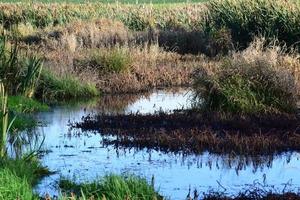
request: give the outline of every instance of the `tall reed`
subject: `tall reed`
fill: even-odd
[[[35,57],[29,57],[24,60],[20,55],[20,52],[17,41],[9,47],[7,46],[8,40],[5,34],[3,32],[0,36],[0,94],[1,112],[2,128],[0,138],[0,155],[1,157],[5,156],[6,148],[6,141],[7,135],[12,124],[14,119],[9,123],[8,116],[8,95],[23,95],[27,97],[32,97],[35,90],[36,84],[41,72],[42,66],[41,60]]]
[[[0,157],[4,157],[5,153],[6,143],[7,134],[8,126],[8,117],[7,100],[8,96],[7,91],[4,86],[3,83],[0,83],[0,94],[1,102],[0,100],[1,106],[1,111],[2,127],[0,139]]]

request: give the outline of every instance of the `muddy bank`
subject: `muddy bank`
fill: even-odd
[[[213,153],[231,153],[252,155],[278,153],[294,150],[300,150],[300,121],[298,117],[279,115],[275,116],[245,117],[245,118],[234,116],[224,118],[217,114],[213,115],[211,114],[207,115],[192,111],[177,111],[171,114],[159,113],[152,115],[148,114],[144,115],[137,114],[119,115],[107,115],[87,116],[82,118],[82,121],[72,124],[72,128],[81,128],[82,130],[95,131],[105,136],[116,136],[105,140],[104,143],[118,146],[142,148],[147,148],[165,151],[191,153],[200,153],[205,151],[209,151]]]

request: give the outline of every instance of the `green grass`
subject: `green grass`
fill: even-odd
[[[55,75],[50,71],[44,70],[41,75],[40,80],[38,84],[36,92],[36,96],[41,99],[48,102],[54,102],[65,101],[75,99],[81,99],[94,97],[99,95],[99,91],[97,89],[94,84],[84,83],[80,81],[74,77],[70,75],[68,75],[61,77]]]
[[[49,110],[49,109],[48,105],[41,103],[34,99],[29,98],[22,96],[9,96],[8,99],[8,104],[9,110],[15,112],[20,113],[27,112],[25,113],[34,112],[38,112],[45,111]]]
[[[208,3],[210,13],[209,18],[210,16],[209,26],[216,29],[225,28],[229,29],[231,31],[233,39],[236,43],[245,47],[252,41],[255,36],[262,36],[271,40],[277,39],[281,42],[283,42],[290,46],[299,42],[300,38],[300,1],[292,0],[284,1],[286,0],[213,0]]]
[[[265,43],[261,43],[257,41],[248,48],[242,52],[236,53],[231,57],[224,58],[218,63],[214,63],[214,69],[204,68],[198,71],[198,74],[194,78],[194,88],[196,92],[196,97],[199,106],[205,110],[220,111],[235,113],[239,114],[294,113],[297,108],[296,104],[297,100],[297,87],[298,83],[296,70],[299,66],[298,58],[280,52],[278,47],[274,47],[264,48]],[[289,67],[291,62],[295,62],[295,66]]]
[[[31,200],[35,200],[39,199],[33,192],[33,187],[40,179],[42,177],[48,174],[48,170],[42,167],[39,162],[36,158],[24,159],[17,159],[17,160],[2,158],[0,162],[0,200],[14,200],[18,199]]]
[[[36,199],[34,195],[33,194],[32,189],[27,182],[26,179],[18,177],[12,172],[8,169],[5,168],[0,170],[0,199],[3,200],[7,200],[24,199],[29,200]]]
[[[89,183],[77,184],[69,180],[60,180],[60,188],[67,194],[73,193],[80,199],[88,199],[92,197],[96,200],[102,200],[104,196],[106,200],[122,200],[126,199],[135,200],[146,200],[163,199],[155,190],[152,186],[148,184],[146,180],[138,177],[130,176],[107,175],[103,179]],[[61,199],[66,199],[65,197]]]
[[[25,0],[1,0],[0,2],[36,2],[51,3],[55,2],[60,3],[85,3],[89,2],[106,3],[114,3],[133,4],[137,4],[135,3],[142,4],[150,4],[148,3],[158,4],[183,3],[191,3],[204,2],[208,0],[56,0],[52,1],[48,0],[35,0],[31,1]]]
[[[93,70],[95,70],[101,74],[106,73],[120,73],[129,70],[131,66],[132,62],[131,55],[130,57],[130,52],[125,48],[119,48],[118,47],[110,49],[92,50],[85,58],[76,60],[75,62],[76,68],[83,69],[88,67],[89,68]]]

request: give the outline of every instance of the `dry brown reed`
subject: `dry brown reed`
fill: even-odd
[[[191,75],[193,71],[198,65],[199,62],[205,62],[205,57],[199,56],[189,56],[191,55],[182,56],[176,53],[168,52],[164,51],[156,45],[146,47],[120,47],[131,53],[130,54],[131,60],[131,66],[128,70],[121,73],[110,73],[98,72],[98,79],[97,83],[99,88],[106,93],[122,93],[129,92],[134,93],[140,91],[146,91],[157,87],[178,86],[191,85]],[[109,51],[109,49],[99,49],[96,51]],[[81,52],[87,55],[87,60],[89,55],[88,51]],[[82,68],[90,66],[76,66],[76,68]]]
[[[91,130],[98,131],[103,135],[115,135],[117,139],[111,139],[105,140],[105,144],[114,144],[120,146],[156,149],[166,151],[190,153],[200,153],[207,151],[215,153],[232,153],[244,155],[264,155],[289,151],[292,149],[298,151],[300,142],[299,131],[300,120],[292,116],[279,115],[275,116],[250,116],[246,117],[234,116],[223,118],[216,114],[205,115],[194,111],[188,112],[184,111],[171,114],[160,113],[153,115],[149,115],[130,114],[87,116],[82,121],[75,124],[74,127],[84,130]]]

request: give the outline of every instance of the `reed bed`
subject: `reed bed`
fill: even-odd
[[[255,36],[262,36],[269,39],[277,39],[281,42],[286,44],[289,46],[300,46],[298,45],[300,38],[300,6],[299,1],[271,0],[215,0],[209,2],[208,6],[211,25],[210,26],[217,29],[225,27],[230,30],[234,41],[239,43],[240,46],[246,47],[252,41]]]
[[[243,155],[264,155],[289,151],[298,149],[300,141],[298,137],[299,132],[298,128],[300,121],[293,116],[277,115],[256,117],[258,116],[247,117],[233,116],[222,117],[220,114],[210,114],[206,115],[193,111],[182,111],[171,114],[160,113],[152,115],[130,114],[103,115],[89,116],[83,118],[83,121],[73,124],[73,128],[81,128],[81,130],[94,131],[98,132],[104,136],[117,136],[116,139],[107,138],[104,142],[106,144],[112,144],[118,147],[135,147],[139,149],[148,148],[153,149],[157,149],[168,152],[199,153],[206,151],[217,153],[233,153]]]
[[[248,48],[243,51],[233,53],[233,55],[221,60],[212,67],[201,67],[195,72],[194,83],[194,88],[196,92],[196,101],[200,102],[199,107],[208,110],[231,112],[248,114],[251,113],[276,113],[280,112],[293,113],[297,111],[297,103],[300,91],[300,81],[299,77],[300,71],[299,54],[295,53],[288,53],[280,47],[273,44],[269,44],[263,39],[256,39]]]
[[[115,72],[107,73],[107,69],[103,69],[103,65],[97,63],[88,51],[80,52],[74,63],[75,68],[85,71],[90,71],[95,72],[89,74],[96,74],[98,78],[94,78],[101,91],[105,93],[135,93],[141,91],[148,91],[154,88],[160,87],[177,86],[184,86],[192,84],[190,78],[194,69],[198,66],[198,61],[206,59],[201,56],[194,57],[192,56],[181,56],[175,53],[162,51],[158,46],[153,45],[149,47],[123,47],[116,51],[126,52],[121,58],[114,57],[114,62],[109,62],[112,63],[117,62],[119,67],[124,66],[121,72]],[[109,49],[102,49],[104,48],[96,50],[97,54],[101,56],[101,52],[112,53],[116,52],[115,48]],[[130,60],[115,60],[123,58],[126,54],[127,51],[131,55],[127,57]],[[87,65],[79,65],[82,63],[90,63]]]
[[[164,29],[171,29],[181,27],[186,27],[192,29],[197,27],[202,20],[203,14],[205,11],[205,4],[186,4],[158,6],[148,5],[128,5],[124,4],[120,5],[116,4],[87,3],[83,4],[65,4],[61,3],[48,4],[36,3],[32,4],[24,3],[16,3],[12,4],[6,3],[0,3],[0,22],[7,27],[21,23],[25,24],[29,23],[35,27],[41,27],[54,26],[60,24],[65,24],[80,19],[84,20],[98,18],[104,18],[117,20],[123,22],[129,29],[139,31],[144,30],[150,26],[155,26]]]

